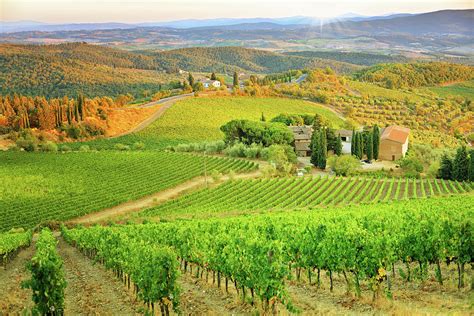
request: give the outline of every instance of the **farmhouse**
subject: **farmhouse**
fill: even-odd
[[[312,132],[313,131],[311,126],[289,126],[289,128],[293,133],[295,141],[295,151],[297,155],[298,156],[302,157],[306,157],[311,155],[311,148],[310,148]]]
[[[220,88],[221,86],[221,85],[220,81],[216,80],[213,80],[208,79],[200,81],[206,89],[211,87]]]
[[[384,160],[389,160],[394,161],[404,157],[408,149],[408,141],[410,130],[406,128],[398,126],[387,126],[382,132],[380,140],[379,153],[379,159]]]
[[[338,130],[334,133],[340,137],[342,145],[342,153],[345,154],[351,154],[351,146],[353,130]]]

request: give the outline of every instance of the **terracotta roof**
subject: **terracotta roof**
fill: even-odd
[[[400,143],[405,143],[409,135],[410,131],[410,129],[398,126],[387,126],[383,131],[381,137],[382,141],[383,139],[394,141]]]

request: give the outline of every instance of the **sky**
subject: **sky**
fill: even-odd
[[[29,20],[53,23],[102,22],[123,22],[127,23],[165,21],[188,19],[261,17],[284,17],[300,15],[316,17],[332,17],[348,13],[355,13],[363,15],[382,15],[392,13],[416,13],[433,11],[445,9],[474,9],[474,0],[458,0],[454,1],[440,0],[0,0],[0,21],[12,21]]]

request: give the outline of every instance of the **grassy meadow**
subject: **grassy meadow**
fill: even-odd
[[[114,139],[101,139],[85,143],[96,148],[111,148],[118,143],[130,145],[136,142],[143,142],[146,149],[162,149],[170,145],[175,145],[182,143],[218,140],[223,138],[223,134],[220,130],[220,126],[233,119],[239,119],[260,120],[262,112],[267,121],[281,113],[298,114],[319,114],[331,122],[334,128],[342,128],[345,124],[343,120],[330,110],[321,105],[302,100],[282,98],[225,97],[203,97],[199,98],[192,98],[179,101],[167,110],[164,115],[142,131]],[[77,143],[72,146],[79,146],[84,143]]]

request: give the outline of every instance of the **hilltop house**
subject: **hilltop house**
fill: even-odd
[[[219,88],[221,87],[221,82],[217,80],[215,80],[205,79],[200,81],[203,85],[203,87],[207,89],[208,88],[212,87]]]
[[[382,133],[380,138],[379,155],[379,159],[384,160],[389,160],[394,161],[404,157],[408,149],[408,145],[410,129],[398,126],[388,126],[382,130]]]

